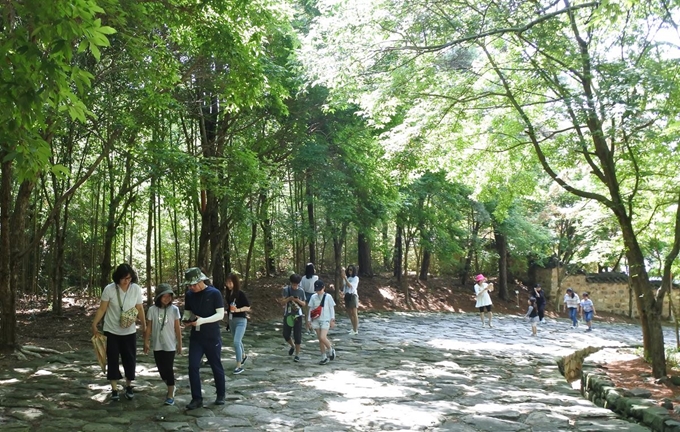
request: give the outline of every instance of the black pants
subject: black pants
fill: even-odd
[[[544,304],[540,304],[542,305],[537,305],[538,311],[538,316],[541,321],[543,321],[544,317],[545,309],[546,305]]]
[[[300,345],[302,340],[302,324],[303,318],[299,317],[295,319],[295,323],[293,327],[288,326],[287,322],[285,317],[283,323],[283,336],[284,340],[289,341],[291,338],[291,331],[294,339],[294,345]]]
[[[160,376],[165,383],[169,386],[174,386],[175,384],[174,372],[173,368],[175,355],[175,351],[154,351],[154,356],[155,362],[159,372]]]
[[[107,339],[107,345],[106,349],[107,357],[107,380],[111,381],[123,379],[119,369],[119,356],[122,361],[125,374],[125,378],[131,381],[135,379],[136,355],[136,332],[129,335],[117,335],[109,332],[105,332]]]

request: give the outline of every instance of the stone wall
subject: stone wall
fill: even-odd
[[[559,310],[563,309],[562,299],[568,287],[573,288],[580,298],[582,292],[589,292],[596,310],[599,311],[634,317],[638,316],[637,306],[628,282],[628,275],[620,273],[603,273],[568,275],[563,278],[558,289],[557,284],[557,268],[552,269],[537,269],[536,274],[536,280],[544,288],[552,305],[559,298]],[[674,285],[672,292],[672,299],[676,310],[680,310],[680,289]],[[663,318],[669,318],[673,316],[670,312],[669,295],[664,296]]]

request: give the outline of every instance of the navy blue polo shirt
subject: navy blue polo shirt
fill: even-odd
[[[195,316],[203,318],[210,317],[216,313],[216,309],[220,308],[224,308],[224,302],[221,292],[212,286],[206,286],[205,289],[197,293],[188,290],[185,297],[185,310],[191,311]],[[196,331],[196,327],[192,327],[190,337],[193,339],[202,339],[221,338],[220,329],[220,321],[200,325],[200,331]]]

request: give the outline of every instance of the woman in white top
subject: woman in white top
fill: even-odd
[[[357,275],[356,267],[353,265],[349,265],[346,270],[343,266],[341,273],[343,280],[343,285],[344,301],[346,310],[351,322],[352,328],[349,332],[350,335],[358,335],[358,287],[359,279]]]
[[[328,331],[335,326],[335,303],[333,297],[325,293],[325,283],[321,280],[317,280],[314,285],[315,295],[310,299],[308,311],[308,317],[307,326],[316,332],[319,343],[321,354],[321,360],[319,364],[323,365],[335,359],[336,355],[335,351],[327,337]],[[316,307],[321,307],[320,314],[312,319],[312,312]]]
[[[580,306],[580,299],[578,295],[574,292],[572,288],[567,288],[566,294],[564,296],[564,303],[569,313],[569,316],[572,322],[572,328],[576,328],[578,325],[578,317],[577,319],[579,304]]]
[[[488,316],[488,326],[493,328],[492,321],[492,314],[491,310],[492,306],[492,302],[489,293],[493,291],[493,284],[486,283],[487,280],[483,274],[479,274],[475,277],[476,283],[474,287],[476,296],[476,306],[479,310],[483,328],[485,325],[485,319],[484,321],[485,309]]]
[[[146,331],[145,313],[143,307],[142,289],[137,283],[137,274],[129,264],[124,263],[117,267],[112,276],[113,282],[105,287],[102,293],[101,302],[92,324],[92,332],[94,336],[98,335],[97,325],[104,318],[103,330],[107,338],[107,379],[111,382],[113,402],[120,400],[118,392],[117,383],[122,377],[119,368],[119,356],[122,361],[126,379],[125,398],[130,399],[134,398],[134,393],[130,382],[135,379],[136,357],[136,326],[134,322],[127,327],[121,327],[121,314],[132,308],[137,309],[137,319],[141,321],[142,333]]]
[[[310,299],[315,293],[314,288],[314,283],[318,280],[318,276],[315,273],[315,268],[314,264],[310,262],[311,263],[307,263],[305,270],[305,275],[302,279],[300,283],[300,287],[304,290],[307,304],[309,303]]]

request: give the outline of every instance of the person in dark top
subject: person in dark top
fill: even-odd
[[[304,290],[300,288],[301,276],[297,274],[292,274],[289,279],[290,284],[282,289],[282,297],[279,301],[284,307],[283,332],[283,338],[290,346],[288,353],[290,355],[295,354],[294,361],[299,362],[300,349],[302,338],[302,329],[304,317],[303,309],[306,305],[306,298]],[[291,332],[294,338],[291,341]]]
[[[538,311],[538,316],[540,323],[545,323],[544,316],[545,309],[546,305],[546,298],[545,294],[542,290],[541,284],[535,284],[533,296],[536,300],[536,307]]]
[[[203,407],[203,402],[199,369],[203,355],[205,355],[208,362],[212,369],[216,390],[215,405],[224,405],[226,394],[225,374],[221,361],[221,351],[222,343],[220,331],[220,322],[224,316],[224,302],[221,292],[214,287],[206,284],[207,278],[199,268],[194,267],[186,270],[184,284],[188,287],[185,299],[185,308],[183,318],[184,325],[191,328],[189,348],[189,376],[192,398],[191,402],[186,406],[187,411]]]
[[[242,340],[247,327],[247,319],[246,312],[250,311],[250,304],[246,295],[240,288],[240,281],[238,276],[234,273],[230,273],[226,278],[227,298],[227,303],[229,303],[229,328],[233,338],[233,343],[236,359],[236,367],[233,372],[235,374],[240,374],[244,371],[243,366],[248,358],[245,352]]]

